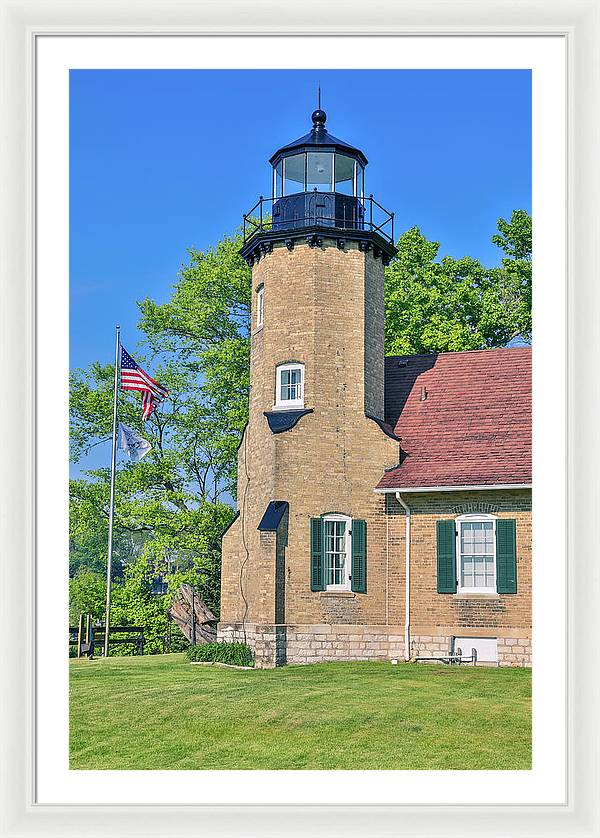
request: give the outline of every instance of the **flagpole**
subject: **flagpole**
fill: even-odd
[[[111,592],[112,559],[113,537],[114,507],[117,429],[117,405],[119,381],[120,327],[116,325],[115,352],[114,398],[113,409],[113,423],[111,469],[110,496],[108,545],[107,566],[106,601],[105,635],[104,640],[104,657],[108,658],[109,648],[109,639]]]

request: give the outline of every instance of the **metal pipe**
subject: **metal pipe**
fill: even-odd
[[[410,548],[411,526],[411,511],[409,507],[402,498],[400,492],[396,492],[396,498],[405,511],[405,623],[404,638],[405,652],[404,656],[406,661],[410,660]]]
[[[82,654],[82,646],[84,638],[84,616],[82,612],[80,615],[77,634],[77,658],[81,658]]]
[[[196,645],[196,632],[195,609],[195,589],[193,585],[191,587],[192,594],[191,595],[191,645],[194,646]]]
[[[111,587],[113,540],[114,512],[115,484],[117,437],[117,415],[120,361],[120,327],[116,325],[115,342],[115,359],[113,405],[113,419],[111,465],[110,496],[108,545],[107,568],[106,601],[104,656],[108,659],[109,649],[110,611],[111,605]]]

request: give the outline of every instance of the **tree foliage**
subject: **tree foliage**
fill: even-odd
[[[517,333],[528,339],[531,335],[531,218],[525,211],[517,210],[512,213],[510,221],[498,220],[499,233],[491,240],[505,251],[501,267],[486,268],[479,261],[467,256],[457,259],[447,255],[438,260],[439,242],[428,241],[418,228],[413,228],[404,233],[397,242],[398,254],[386,271],[385,298],[385,350],[388,355],[468,350],[503,346]]]
[[[191,249],[189,264],[183,266],[171,298],[166,304],[160,305],[149,299],[142,301],[140,327],[153,351],[174,359],[196,383],[195,395],[202,407],[204,424],[213,442],[215,462],[220,468],[219,477],[230,492],[235,493],[236,454],[248,413],[249,367],[249,334],[251,271],[239,254],[242,241],[238,234],[223,239],[216,247],[205,252]]]

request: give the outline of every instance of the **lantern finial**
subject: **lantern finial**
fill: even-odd
[[[326,117],[326,113],[319,108],[312,113],[313,131],[324,131],[325,127]],[[320,100],[320,94],[319,97]]]

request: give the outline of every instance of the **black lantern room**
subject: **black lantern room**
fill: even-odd
[[[393,215],[382,208],[371,195],[365,196],[365,170],[367,159],[362,151],[330,134],[326,128],[326,113],[319,108],[312,113],[312,128],[309,133],[277,150],[269,160],[272,167],[272,197],[268,199],[261,196],[260,200],[244,218],[244,246],[241,253],[251,262],[272,249],[272,243],[283,237],[289,249],[304,234],[309,244],[321,245],[323,236],[335,238],[339,247],[343,247],[346,241],[358,239],[359,244],[372,245],[386,262],[395,252],[393,245]]]
[[[318,221],[326,226],[355,226],[363,220],[364,172],[367,161],[362,152],[331,135],[325,128],[326,116],[325,111],[319,109],[312,114],[313,128],[308,134],[278,150],[269,161],[273,167],[273,225],[304,226],[306,221]]]

